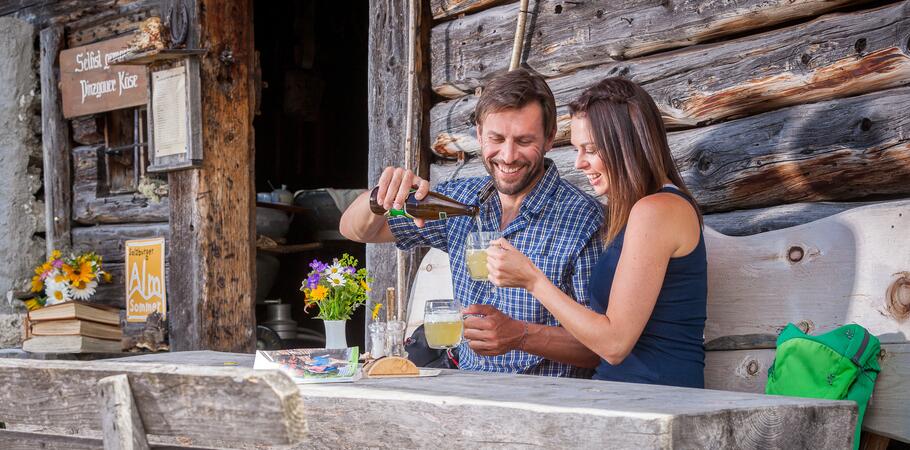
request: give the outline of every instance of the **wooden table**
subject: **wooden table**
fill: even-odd
[[[440,376],[428,378],[363,379],[358,382],[299,386],[307,412],[308,441],[302,446],[351,447],[373,446],[407,448],[497,447],[608,448],[850,448],[857,410],[853,402],[815,400],[720,391],[546,377],[444,371]],[[253,355],[209,352],[186,352],[147,355],[116,360],[124,362],[153,362],[221,366],[252,367]]]

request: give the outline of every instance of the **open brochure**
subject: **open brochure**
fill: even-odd
[[[312,383],[345,382],[355,381],[361,377],[361,372],[359,364],[359,347],[339,349],[327,349],[321,348],[277,350],[273,351],[257,351],[254,363],[254,369],[261,370],[276,369],[287,373],[297,384]]]

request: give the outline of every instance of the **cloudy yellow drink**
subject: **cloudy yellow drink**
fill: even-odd
[[[487,265],[487,254],[486,249],[468,249],[466,252],[466,262],[470,275],[473,280],[482,281],[487,280],[489,275]]]
[[[462,317],[460,313],[448,313],[430,315],[425,317],[425,334],[429,347],[438,349],[455,347],[462,341],[463,327]]]

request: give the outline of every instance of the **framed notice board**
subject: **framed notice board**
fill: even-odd
[[[150,74],[148,121],[150,152],[151,161],[147,171],[152,172],[161,172],[200,167],[202,160],[201,123],[199,72],[198,58],[189,57],[182,60],[178,66],[153,70]]]

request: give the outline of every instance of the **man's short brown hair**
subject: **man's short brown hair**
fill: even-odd
[[[527,69],[520,68],[494,76],[484,88],[474,112],[476,125],[480,125],[488,114],[510,109],[519,109],[534,101],[538,102],[542,109],[544,134],[548,138],[554,137],[556,130],[556,111],[555,100],[551,90],[542,76]]]

